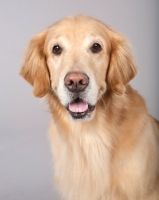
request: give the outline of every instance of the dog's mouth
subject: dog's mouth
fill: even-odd
[[[94,104],[93,106],[81,99],[78,98],[76,99],[67,105],[67,107],[66,107],[71,116],[75,119],[82,119],[88,115],[92,112],[93,112],[95,108]]]

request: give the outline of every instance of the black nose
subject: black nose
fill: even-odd
[[[79,72],[73,72],[68,74],[67,74],[64,79],[64,83],[67,88],[72,92],[80,92],[82,91],[88,86],[89,80],[88,76],[83,73]]]

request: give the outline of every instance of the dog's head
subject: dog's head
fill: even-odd
[[[89,17],[79,16],[74,17],[69,17],[62,20],[53,25],[46,30],[35,36],[31,41],[27,49],[23,65],[20,74],[34,87],[34,95],[38,97],[45,96],[50,89],[55,94],[62,105],[66,108],[73,119],[91,120],[93,112],[98,101],[109,88],[116,94],[121,95],[125,93],[126,84],[136,75],[136,69],[128,43],[123,36],[102,23]]]

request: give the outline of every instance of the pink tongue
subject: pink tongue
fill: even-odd
[[[69,106],[69,110],[72,112],[76,112],[74,113],[80,112],[78,113],[83,112],[85,112],[88,108],[88,104],[84,102],[81,102],[77,103],[70,103]]]

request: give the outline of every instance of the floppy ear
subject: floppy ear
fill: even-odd
[[[49,75],[45,58],[44,49],[45,38],[46,36],[47,30],[46,30],[35,36],[30,42],[27,48],[24,60],[20,73],[21,76],[33,86],[33,92],[36,97],[42,97],[48,92],[50,85]]]
[[[110,31],[109,35],[111,44],[110,61],[107,77],[108,84],[109,84],[111,88],[114,92],[115,93],[120,95],[124,93],[125,91],[125,85],[136,75],[137,71],[135,63],[128,43],[124,37],[120,34],[110,29],[109,31]]]

